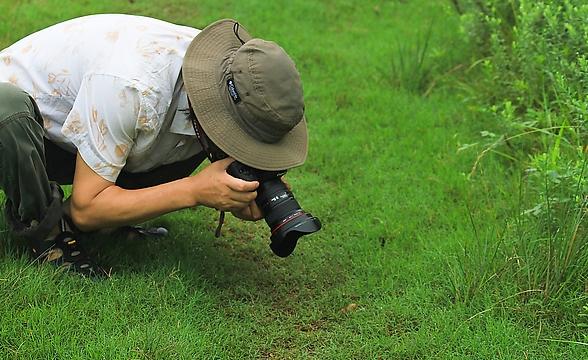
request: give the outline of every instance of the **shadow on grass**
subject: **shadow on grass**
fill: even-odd
[[[167,237],[142,237],[131,239],[121,236],[86,235],[83,241],[104,267],[111,270],[112,276],[126,278],[143,277],[162,281],[170,276],[179,276],[186,285],[214,293],[225,299],[256,302],[274,306],[285,306],[307,296],[313,296],[343,281],[342,266],[333,266],[336,261],[330,258],[330,254],[313,245],[310,238],[301,240],[295,252],[285,259],[275,256],[268,247],[269,230],[263,222],[252,224],[231,219],[223,228],[223,237],[214,238],[214,216],[199,218],[191,213],[162,218],[150,224],[167,227],[171,231]]]
[[[228,216],[221,239],[213,236],[218,214],[204,210],[188,210],[159,218],[147,224],[153,226],[164,226],[171,232],[165,237],[141,237],[130,239],[120,235],[83,234],[79,239],[103,267],[110,270],[114,280],[126,282],[148,282],[163,283],[171,277],[180,279],[189,292],[203,291],[227,301],[254,302],[287,311],[298,306],[297,302],[308,300],[344,281],[343,268],[331,253],[315,243],[321,236],[306,237],[300,240],[298,247],[292,255],[285,259],[275,256],[269,248],[269,230],[264,222],[246,223]],[[28,251],[23,240],[11,236],[2,215],[0,213],[0,255],[7,266],[18,273],[26,270],[27,276],[33,276],[37,271],[29,267]]]

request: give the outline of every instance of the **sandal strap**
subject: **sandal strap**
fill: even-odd
[[[90,258],[86,252],[76,239],[74,233],[69,231],[64,231],[55,238],[56,247],[62,250],[63,254],[62,258],[64,263],[72,266],[74,270],[88,276],[92,276],[96,273],[102,273],[102,271]]]
[[[101,277],[107,274],[105,271],[94,263],[83,248],[78,242],[74,233],[70,231],[62,231],[51,241],[47,241],[37,242],[37,247],[32,246],[33,254],[43,262],[47,262],[57,266],[63,266],[88,277]]]

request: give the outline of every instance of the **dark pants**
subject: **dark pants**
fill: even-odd
[[[63,193],[59,185],[72,184],[74,175],[76,155],[66,151],[44,138],[43,120],[33,99],[24,91],[8,83],[0,83],[0,189],[4,190],[6,197],[6,217],[11,230],[18,235],[31,240],[44,239],[57,224],[62,216],[62,205]],[[117,180],[116,185],[128,189],[137,189],[153,186],[189,176],[206,157],[203,152],[187,160],[159,167],[146,173],[130,173],[123,169]]]

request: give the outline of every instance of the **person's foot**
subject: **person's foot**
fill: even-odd
[[[126,234],[127,239],[133,239],[139,237],[164,237],[168,235],[168,230],[164,227],[145,227],[136,225],[134,226],[126,226],[119,229],[121,233]]]
[[[115,228],[106,228],[98,230],[97,233],[101,235],[114,235],[123,237],[129,240],[133,240],[139,238],[164,237],[168,235],[169,231],[164,227],[146,227],[139,225],[131,225],[127,226],[123,226]]]
[[[69,222],[66,218],[62,218],[57,226],[49,235],[47,239],[36,242],[30,246],[34,258],[44,263],[49,263],[53,265],[67,270],[76,272],[84,276],[91,277],[100,277],[108,275],[103,269],[96,265],[76,239],[76,236]]]

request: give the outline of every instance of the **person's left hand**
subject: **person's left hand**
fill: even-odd
[[[243,220],[252,221],[257,221],[263,218],[263,213],[259,208],[254,200],[250,202],[248,206],[241,209],[232,210],[231,212],[234,216]],[[281,180],[289,191],[291,191],[291,185],[281,176]]]
[[[232,210],[231,212],[234,216],[243,220],[252,221],[257,221],[263,218],[263,214],[257,205],[255,201],[251,201],[248,206],[240,209]]]

